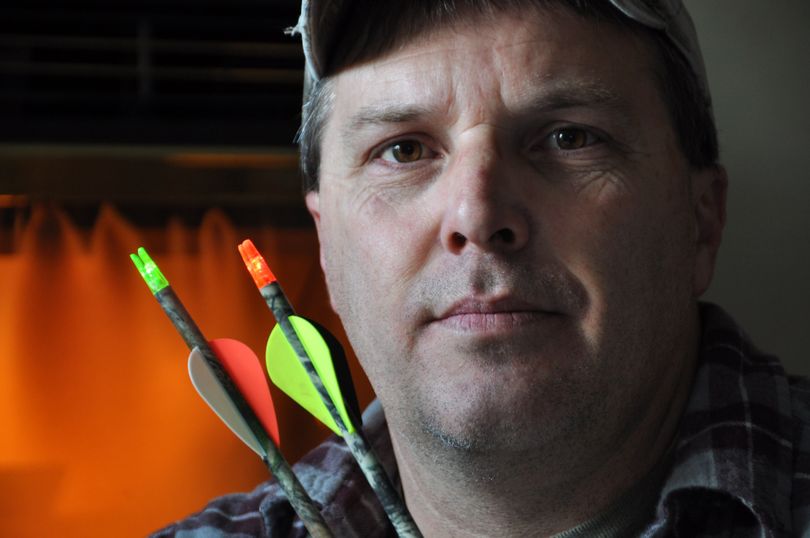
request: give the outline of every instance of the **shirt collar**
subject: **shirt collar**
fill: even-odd
[[[767,534],[782,535],[790,529],[791,521],[790,506],[793,445],[791,440],[793,428],[788,381],[779,361],[756,350],[740,327],[719,307],[701,303],[702,335],[698,366],[691,394],[676,439],[673,468],[664,486],[658,508],[659,517],[665,519],[678,516],[674,513],[689,508],[682,505],[673,510],[673,504],[684,505],[699,492],[723,496],[746,507],[756,518]]]

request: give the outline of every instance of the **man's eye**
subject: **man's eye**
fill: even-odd
[[[568,151],[581,149],[596,143],[599,139],[587,130],[580,128],[572,127],[569,127],[556,130],[550,134],[547,140],[547,144],[553,149]]]
[[[415,140],[403,140],[390,145],[383,152],[380,156],[384,160],[399,163],[409,163],[417,161],[421,159],[425,153],[425,149],[423,144]]]

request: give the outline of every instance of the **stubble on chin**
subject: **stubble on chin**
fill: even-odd
[[[584,394],[583,387],[568,376],[557,376],[541,380],[534,391],[529,384],[512,391],[512,384],[507,380],[465,390],[411,394],[410,402],[411,415],[405,418],[403,426],[408,433],[408,442],[426,457],[441,457],[457,463],[492,462],[493,458],[507,460],[524,457],[527,452],[558,458],[575,439],[582,440],[582,431],[594,431],[600,411],[600,402],[605,400],[605,394]],[[493,377],[498,375],[495,367]]]

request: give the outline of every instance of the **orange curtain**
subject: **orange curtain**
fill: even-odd
[[[10,254],[0,254],[0,536],[61,536],[140,536],[202,507],[209,498],[229,492],[248,490],[269,476],[258,458],[237,440],[195,394],[186,370],[187,349],[127,257],[139,246],[146,246],[208,339],[230,336],[248,344],[259,356],[274,321],[243,267],[235,245],[249,236],[270,261],[296,310],[325,324],[346,344],[337,319],[329,308],[317,259],[317,240],[313,230],[236,229],[221,212],[210,210],[199,227],[191,228],[176,220],[163,229],[136,230],[111,207],[103,207],[92,231],[79,229],[56,207],[36,207],[25,226],[2,232],[14,247]],[[272,389],[280,424],[283,453],[293,462],[327,434],[285,396]],[[363,406],[372,397],[368,384],[352,358],[352,371]]]

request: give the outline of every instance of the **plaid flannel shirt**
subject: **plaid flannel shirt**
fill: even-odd
[[[672,467],[665,479],[654,514],[642,537],[761,537],[810,536],[810,381],[786,375],[778,359],[758,352],[731,318],[717,306],[702,304],[701,308],[702,334],[699,363],[689,401],[675,441]],[[395,536],[384,513],[344,444],[333,436],[295,465],[297,475],[316,503],[323,507],[322,514],[337,538],[369,538]],[[306,531],[276,484],[270,480],[247,494],[228,495],[212,501],[204,510],[153,535],[157,537],[187,537],[254,536],[293,537],[306,536]],[[397,484],[396,466],[383,414],[375,402],[363,416],[368,438],[383,465]]]

